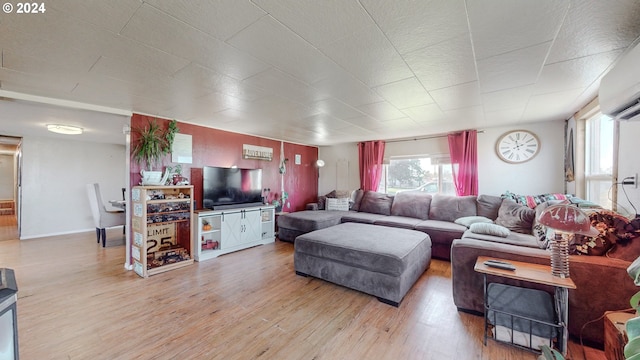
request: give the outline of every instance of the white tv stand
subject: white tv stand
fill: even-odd
[[[192,232],[194,236],[193,243],[193,253],[196,261],[203,261],[217,257],[221,255],[255,246],[275,242],[275,219],[274,207],[270,205],[254,206],[231,208],[216,210],[200,210],[195,212],[193,224],[194,228]]]

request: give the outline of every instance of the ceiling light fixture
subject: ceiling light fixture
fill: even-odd
[[[70,135],[78,135],[83,133],[83,128],[82,128],[75,126],[70,125],[52,124],[47,124],[47,129],[52,132],[61,134]]]

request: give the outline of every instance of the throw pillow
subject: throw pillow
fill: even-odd
[[[457,224],[465,226],[469,229],[472,224],[479,223],[493,223],[493,220],[483,216],[465,216],[467,217],[462,217],[455,220],[454,222]]]
[[[536,214],[535,210],[523,205],[519,204],[512,200],[508,199],[504,199],[498,211],[498,217],[494,223],[505,227],[512,231],[527,234],[532,234],[533,222]]]
[[[361,189],[357,189],[359,190],[356,190],[354,196],[354,200],[351,210],[355,211],[359,211],[360,205],[364,195],[365,191]]]
[[[533,209],[538,205],[546,201],[553,200],[566,200],[571,198],[571,195],[567,195],[558,193],[553,193],[537,195],[521,195],[515,194],[507,191],[500,196],[504,199],[509,199],[513,200],[518,203],[525,205]]]
[[[502,198],[498,196],[486,195],[479,195],[477,198],[477,215],[486,217],[492,219],[496,219],[498,215],[498,211],[500,206],[502,202]]]
[[[477,196],[455,196],[439,194],[435,194],[432,198],[428,219],[452,222],[459,218],[467,216],[477,216],[476,203]]]
[[[391,215],[409,217],[423,220],[427,220],[430,206],[432,198],[430,194],[418,192],[398,192],[394,197],[391,209]]]
[[[347,211],[349,210],[349,198],[327,198],[326,201],[326,210],[330,210]]]
[[[478,222],[471,224],[470,228],[469,228],[471,232],[478,234],[482,234],[502,237],[506,237],[510,235],[510,230],[505,227],[491,223]]]
[[[375,214],[390,215],[391,213],[391,208],[393,197],[389,195],[372,191],[366,191],[360,204],[359,211],[364,212]]]

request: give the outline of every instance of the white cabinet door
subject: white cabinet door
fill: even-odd
[[[243,211],[241,214],[241,243],[245,244],[246,243],[257,242],[261,240],[261,214],[260,210],[253,210],[249,211]]]
[[[224,212],[222,215],[222,249],[226,249],[238,246],[242,243],[241,232],[242,219],[241,212]]]

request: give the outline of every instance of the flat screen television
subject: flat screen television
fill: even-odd
[[[205,166],[203,169],[203,208],[212,209],[217,209],[262,204],[262,169],[225,168],[221,167]]]

